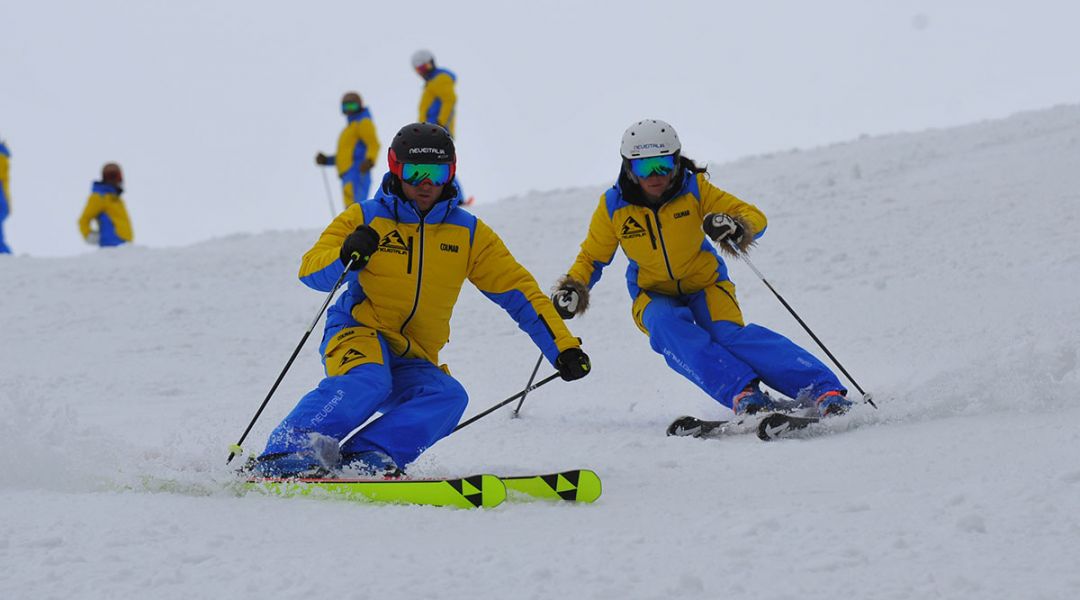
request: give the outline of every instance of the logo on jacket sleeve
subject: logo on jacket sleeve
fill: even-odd
[[[410,244],[407,244],[401,235],[397,230],[392,230],[382,238],[378,250],[402,255],[410,253]]]
[[[647,234],[641,224],[636,221],[631,215],[624,222],[621,228],[620,237],[624,239],[637,238]]]
[[[354,361],[366,358],[366,355],[359,351],[354,349],[348,349],[340,361],[339,366],[343,366],[348,363]]]

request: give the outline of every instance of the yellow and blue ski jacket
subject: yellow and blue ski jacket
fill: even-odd
[[[10,212],[11,206],[9,180],[9,162],[10,152],[4,143],[0,140],[0,254],[5,254],[11,252],[4,239],[2,224]]]
[[[92,192],[78,223],[80,231],[84,239],[91,233],[91,221],[96,220],[99,234],[99,243],[100,247],[117,246],[133,241],[133,232],[126,208],[120,197],[122,190],[117,186],[102,182],[94,182],[92,186]]]
[[[375,127],[369,109],[365,108],[361,111],[347,116],[348,123],[339,136],[336,155],[328,158],[334,161],[338,175],[343,179],[360,175],[360,164],[369,159],[373,165],[377,160],[380,147]]]
[[[762,235],[767,225],[766,217],[758,208],[712,185],[703,173],[696,173],[683,166],[681,186],[667,200],[654,207],[645,200],[638,187],[621,174],[617,183],[601,196],[579,254],[569,272],[570,277],[591,287],[600,279],[603,268],[609,264],[620,246],[629,260],[626,276],[630,295],[635,300],[644,290],[672,296],[693,294],[728,278],[726,264],[702,231],[702,222],[707,213],[723,213],[741,218],[751,229],[749,233],[756,238]]]
[[[0,221],[5,216],[10,213],[11,207],[11,201],[9,181],[9,167],[10,151],[4,143],[0,140]]]
[[[456,75],[447,69],[437,68],[427,74],[425,84],[419,106],[419,122],[436,124],[442,126],[454,137],[455,108],[457,99],[455,89]]]
[[[443,198],[422,216],[414,203],[404,198],[392,174],[387,174],[374,198],[352,205],[337,216],[303,258],[299,274],[301,281],[315,290],[329,292],[345,268],[338,255],[346,237],[362,224],[374,228],[381,239],[378,250],[361,270],[347,276],[348,287],[328,313],[324,342],[344,327],[366,326],[380,332],[393,353],[406,358],[422,358],[438,365],[438,353],[450,338],[450,317],[465,279],[509,313],[553,365],[558,352],[579,345],[531,274],[515,260],[497,234],[486,224],[459,206],[462,200],[455,181],[450,184]]]

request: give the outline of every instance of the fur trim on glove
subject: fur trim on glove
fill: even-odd
[[[735,243],[738,248],[740,253],[744,253],[748,252],[750,248],[756,244],[756,240],[754,232],[747,221],[739,216],[733,215],[729,215],[740,227],[743,234],[741,240]],[[738,256],[727,242],[717,244],[719,250],[730,256]]]
[[[556,293],[563,288],[567,288],[576,292],[578,296],[578,306],[576,307],[575,316],[583,314],[589,306],[589,289],[587,285],[570,277],[569,275],[564,275],[556,283],[552,294]]]

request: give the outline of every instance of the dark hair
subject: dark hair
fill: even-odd
[[[680,155],[680,162],[682,167],[690,170],[694,174],[706,174],[708,177],[707,166],[702,167],[698,166],[692,159],[684,155]]]

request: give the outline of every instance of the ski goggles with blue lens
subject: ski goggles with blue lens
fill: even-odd
[[[426,180],[431,182],[432,185],[437,186],[445,185],[449,180],[451,176],[451,164],[416,164],[406,163],[402,165],[402,172],[401,177],[402,181],[411,185],[418,185]]]
[[[644,158],[630,159],[630,170],[637,178],[646,178],[655,175],[668,175],[675,171],[676,159],[674,155],[667,155]]]

